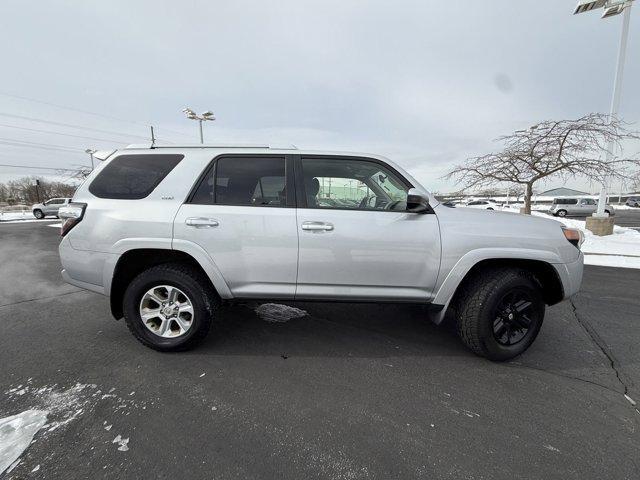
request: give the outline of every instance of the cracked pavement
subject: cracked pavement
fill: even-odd
[[[639,479],[640,414],[624,394],[637,401],[640,397],[640,271],[586,266],[582,291],[571,301],[549,308],[540,336],[528,352],[510,363],[494,364],[469,353],[449,330],[429,324],[420,306],[295,303],[310,315],[280,324],[261,320],[249,305],[223,308],[224,320],[197,351],[164,355],[142,347],[129,333],[124,324],[110,318],[107,298],[63,284],[59,274],[57,230],[41,223],[0,225],[0,417],[17,414],[38,404],[30,392],[45,387],[68,389],[79,383],[137,403],[145,407],[114,409],[98,402],[52,433],[37,437],[13,471],[1,478],[217,478],[327,478],[602,479]],[[31,386],[24,395],[6,393],[27,381]],[[126,451],[118,450],[115,433],[128,440]]]

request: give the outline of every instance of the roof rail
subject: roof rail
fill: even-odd
[[[131,144],[125,147],[125,149],[148,149],[171,148],[234,148],[245,149],[249,148],[264,149],[289,150],[295,150],[299,149],[295,145],[279,146],[275,146],[264,144],[179,144],[161,145],[149,143],[143,144]]]

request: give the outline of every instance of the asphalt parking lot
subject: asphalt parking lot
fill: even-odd
[[[123,323],[112,320],[106,298],[63,283],[57,254],[58,230],[41,223],[0,225],[0,418],[31,409],[48,409],[48,423],[6,478],[312,479],[407,478],[500,479],[504,478],[639,479],[640,413],[624,395],[640,400],[640,270],[586,267],[582,291],[571,301],[549,308],[541,334],[529,352],[508,364],[495,364],[474,356],[447,330],[425,321],[422,307],[336,304],[297,304],[310,315],[279,324],[260,320],[250,304],[223,308],[224,321],[199,349],[181,354],[162,354],[143,347],[130,334]]]

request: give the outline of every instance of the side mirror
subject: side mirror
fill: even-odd
[[[412,213],[427,213],[432,211],[429,201],[428,197],[417,190],[413,188],[409,190],[407,197],[407,206],[406,211]]]

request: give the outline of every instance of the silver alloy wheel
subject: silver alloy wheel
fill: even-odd
[[[194,316],[194,309],[191,300],[179,289],[173,286],[165,285],[158,285],[147,291],[142,297],[139,308],[140,317],[144,326],[156,335],[165,338],[175,338],[184,335],[192,327]]]

